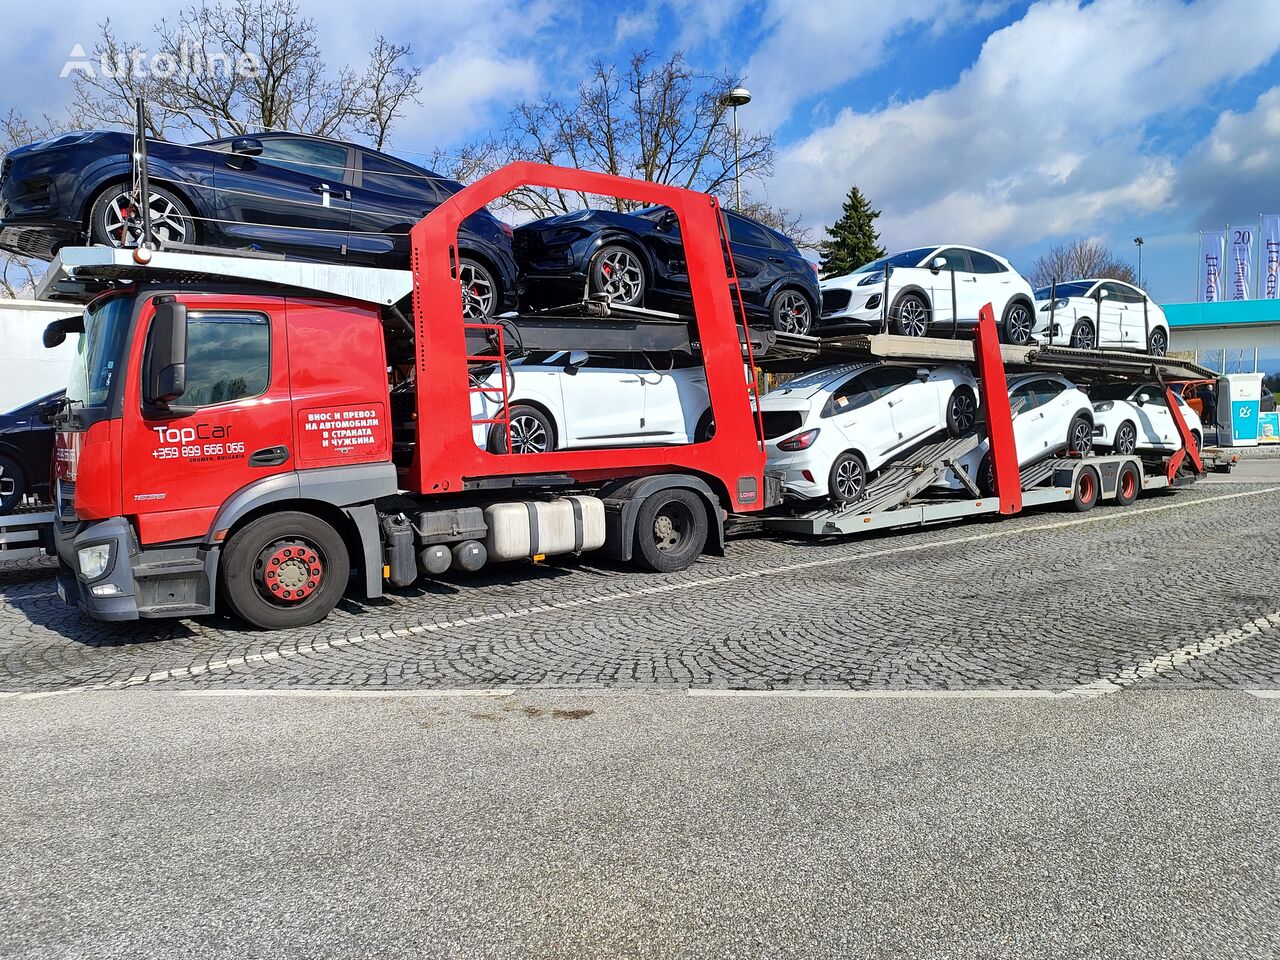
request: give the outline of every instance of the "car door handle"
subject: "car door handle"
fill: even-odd
[[[785,262],[782,258],[778,257],[772,257],[772,256],[768,258],[769,262],[776,264],[784,264]]]
[[[288,461],[290,454],[286,445],[258,449],[249,456],[249,467],[264,467],[280,465]]]

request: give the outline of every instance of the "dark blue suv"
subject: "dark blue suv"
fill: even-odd
[[[461,189],[461,184],[377,151],[344,142],[293,134],[268,133],[188,144],[148,141],[151,220],[161,245],[188,244],[267,251],[298,259],[408,269],[408,230],[444,199]],[[132,135],[101,131],[68,134],[11,151],[0,166],[0,249],[50,260],[61,246],[93,243],[126,246],[137,242],[136,218],[130,208]],[[467,218],[458,237],[468,315],[492,315],[514,308],[518,294],[511,228],[484,209]]]
[[[605,296],[612,302],[655,309],[688,310],[691,297],[682,240],[676,215],[667,207],[656,206],[626,213],[591,208],[555,216],[518,227],[515,231],[515,251],[529,307],[538,309],[582,300],[584,291]],[[807,261],[789,238],[740,213],[725,211],[731,250],[747,312],[754,319],[768,319],[776,330],[807,335],[817,315],[820,298],[816,265]]]

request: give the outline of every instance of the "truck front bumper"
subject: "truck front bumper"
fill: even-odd
[[[58,591],[65,602],[76,606],[95,619],[106,621],[135,620],[141,618],[206,615],[214,611],[214,591],[219,550],[196,543],[184,543],[141,549],[131,525],[123,517],[70,524],[55,522],[54,537],[59,560]],[[104,570],[92,577],[86,575],[81,565],[81,551],[90,546],[109,545],[110,553]]]
[[[58,591],[64,602],[76,606],[96,619],[107,621],[137,620],[139,616],[131,559],[137,550],[131,528],[123,518],[113,518],[99,522],[66,524],[55,522],[54,533],[56,551],[59,558]],[[79,550],[104,543],[110,544],[110,554],[105,571],[92,579],[86,578],[80,570]]]

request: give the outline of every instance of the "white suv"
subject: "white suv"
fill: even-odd
[[[1120,454],[1131,454],[1138,450],[1177,450],[1182,444],[1182,439],[1169,409],[1165,390],[1157,384],[1148,384],[1133,388],[1127,385],[1094,388],[1090,390],[1096,424],[1094,435],[1096,444]],[[1175,390],[1175,398],[1181,414],[1196,442],[1197,448],[1202,447],[1203,427],[1197,414]]]
[[[1056,343],[1080,349],[1115,348],[1135,350],[1163,357],[1169,348],[1169,324],[1163,311],[1142,289],[1122,281],[1102,279],[1085,279],[1062,282],[1036,291],[1037,307],[1034,337],[1042,343],[1051,339]],[[1049,330],[1051,306],[1053,317],[1053,330]]]
[[[981,308],[990,302],[1004,342],[1021,345],[1030,342],[1035,319],[1033,291],[1029,284],[1002,256],[960,244],[916,248],[871,262],[850,274],[821,281],[822,301],[821,317],[813,333],[828,336],[849,330],[878,328],[881,322],[885,292],[885,270],[888,266],[889,331],[900,335],[923,336],[945,332],[956,316],[959,327],[974,326]],[[952,313],[954,275],[955,309]]]
[[[955,366],[931,370],[866,362],[823,369],[787,382],[764,396],[760,404],[764,431],[768,471],[783,473],[784,494],[800,499],[830,498],[838,502],[854,502],[863,496],[869,476],[890,460],[945,429],[958,437],[974,426],[978,403],[976,382],[968,372]]]

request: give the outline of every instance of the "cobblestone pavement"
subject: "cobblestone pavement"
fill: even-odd
[[[1280,595],[1273,564],[1280,551],[1280,474],[1276,484],[1219,482],[1144,498],[1131,508],[1101,507],[1087,514],[1041,511],[1014,518],[846,540],[778,541],[745,533],[731,542],[725,558],[706,557],[689,570],[673,575],[641,574],[590,558],[494,568],[483,576],[439,582],[371,603],[348,601],[325,622],[303,631],[252,632],[229,618],[109,625],[92,622],[57,599],[49,561],[0,570],[0,692],[50,692],[102,685],[346,688],[503,688],[1024,689],[1066,691],[1107,678],[1151,687],[1280,688]]]

